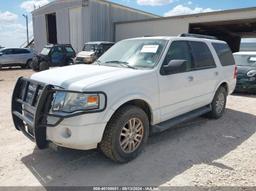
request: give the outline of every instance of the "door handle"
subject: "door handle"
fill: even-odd
[[[193,76],[189,76],[188,79],[189,81],[193,81],[194,79],[194,77]]]
[[[219,72],[217,70],[215,73],[215,76],[218,76],[219,74]]]

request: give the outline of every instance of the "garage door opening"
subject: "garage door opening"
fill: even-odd
[[[241,38],[246,37],[256,37],[256,19],[249,19],[245,20],[241,20],[227,21],[216,22],[200,23],[196,23],[190,24],[189,28],[189,32],[192,33],[198,34],[211,35],[217,37],[218,39],[226,41],[229,45],[233,52],[237,52],[240,50],[240,46]]]
[[[56,19],[56,13],[51,13],[53,14],[47,14],[46,17],[46,21],[47,37],[47,42],[51,44],[57,44],[57,34]]]

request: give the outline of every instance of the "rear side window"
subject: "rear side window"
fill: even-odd
[[[209,48],[204,42],[200,42],[190,41],[189,43],[191,47],[192,52],[194,60],[194,62],[193,69],[196,70],[203,69],[212,68],[216,67],[216,65],[214,61],[214,59],[211,52]]]
[[[222,66],[236,65],[235,64],[234,58],[230,49],[228,45],[224,43],[212,43],[213,46],[218,56]]]
[[[25,49],[14,49],[14,54],[26,54],[30,53],[30,51]]]
[[[13,54],[13,49],[6,49],[2,51],[4,54]]]

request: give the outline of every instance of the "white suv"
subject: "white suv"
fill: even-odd
[[[47,147],[50,143],[58,146],[84,150],[93,149],[99,147],[105,155],[115,161],[126,162],[133,159],[139,154],[146,143],[150,133],[163,131],[179,123],[200,115],[205,114],[212,118],[220,118],[224,113],[227,95],[234,90],[236,82],[236,69],[231,51],[226,43],[222,41],[203,38],[187,37],[144,37],[124,40],[119,42],[111,48],[92,65],[76,65],[53,69],[32,75],[31,79],[19,78],[15,87],[12,100],[12,114],[15,127],[36,142],[37,146],[41,149]]]

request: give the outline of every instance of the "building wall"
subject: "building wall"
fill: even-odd
[[[59,44],[63,44],[70,43],[70,17],[69,10],[78,7],[82,7],[82,5],[86,4],[87,1],[83,0],[62,0],[62,1],[51,3],[38,9],[33,12],[32,11],[33,23],[34,37],[35,43],[35,47],[36,51],[40,52],[45,45],[47,44],[47,40],[46,17],[47,14],[56,13],[56,21],[57,33],[57,41]]]
[[[114,24],[115,22],[126,21],[132,21],[144,19],[154,18],[158,17],[153,15],[141,12],[121,6],[103,1],[93,0],[91,0],[90,2],[89,0],[91,31],[91,40],[101,40],[114,41]]]
[[[34,38],[35,50],[38,52],[40,52],[46,43],[47,41],[46,31],[46,27],[42,27],[45,26],[46,26],[46,24],[45,15],[35,15],[37,16],[33,16],[33,26]]]
[[[102,0],[62,0],[60,1],[54,1],[51,3],[38,9],[33,12],[34,27],[35,49],[39,52],[47,43],[47,33],[45,17],[47,15],[45,14],[56,13],[57,33],[57,42],[61,44],[64,43],[70,43],[76,51],[81,51],[83,44],[89,41],[114,41],[114,22],[137,20],[143,19],[154,18],[159,17],[154,15],[122,6]]]
[[[57,10],[56,12],[57,30],[57,42],[59,43],[66,44],[70,42],[70,26],[69,13],[69,9],[67,8],[63,8],[65,9]]]
[[[133,22],[121,23],[115,23],[115,40],[117,41],[128,38],[144,36],[153,36],[157,35],[164,36],[170,36],[174,35],[175,36],[179,34],[188,32],[190,23],[210,22],[219,21],[237,20],[242,19],[248,19],[255,18],[256,12],[256,8],[249,9],[233,10],[227,11],[223,11],[210,13],[191,15],[171,17],[163,18]]]

